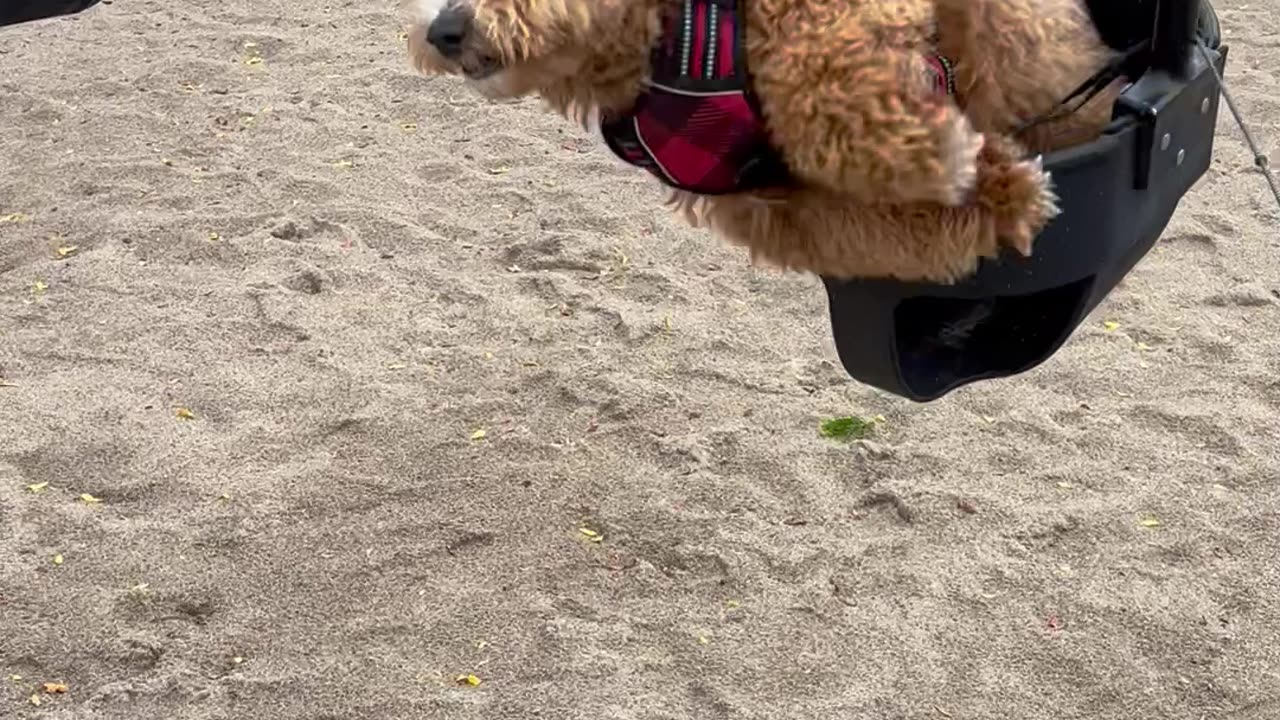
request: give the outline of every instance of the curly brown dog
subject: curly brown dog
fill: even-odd
[[[681,83],[706,70],[701,99],[721,103],[722,116],[737,121],[738,135],[707,141],[709,156],[750,146],[753,130],[731,107],[735,77],[750,85],[743,92],[777,161],[776,173],[762,150],[755,167],[773,178],[746,182],[747,171],[732,167],[710,191],[678,182],[660,159],[648,166],[674,188],[672,200],[694,225],[705,226],[749,250],[755,262],[839,278],[877,277],[952,283],[975,270],[980,257],[996,257],[1004,246],[1029,255],[1035,236],[1058,211],[1050,180],[1033,155],[1093,138],[1103,131],[1120,85],[1117,80],[1078,109],[1017,132],[1027,121],[1053,112],[1065,96],[1118,55],[1100,40],[1082,0],[415,0],[409,39],[411,60],[423,74],[461,74],[478,92],[493,99],[536,94],[563,115],[584,124],[630,117],[620,132],[647,152],[662,129],[652,118],[633,121],[638,101],[664,89],[668,108],[681,101]],[[665,59],[683,75],[664,84],[653,79]],[[705,135],[711,124],[695,109],[689,124]],[[705,35],[688,32],[694,25],[711,28]],[[623,155],[630,151],[620,139],[613,149]],[[741,25],[728,34],[715,32],[736,22]]]

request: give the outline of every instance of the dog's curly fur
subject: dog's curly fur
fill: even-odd
[[[973,271],[981,257],[995,257],[1005,245],[1029,255],[1035,236],[1058,211],[1050,180],[1033,155],[1093,138],[1109,120],[1118,82],[1077,111],[1013,137],[1021,122],[1051,111],[1063,97],[1115,56],[1099,37],[1081,0],[746,0],[747,56],[767,129],[794,178],[788,185],[759,192],[709,197],[674,191],[672,202],[694,225],[709,226],[733,243],[748,247],[755,262],[839,278],[875,277],[952,283]],[[461,74],[483,95],[501,99],[536,93],[557,111],[585,125],[601,111],[624,112],[634,103],[650,70],[650,50],[660,37],[660,14],[673,0],[412,0],[415,19],[408,38],[411,61],[424,74]],[[429,23],[446,4],[465,3],[474,18],[461,55],[447,60],[426,40]],[[956,95],[938,95],[925,83],[924,54],[935,51],[955,62]]]

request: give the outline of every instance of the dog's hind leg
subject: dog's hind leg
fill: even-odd
[[[977,181],[977,157],[984,140],[952,99],[935,91],[925,58],[933,25],[933,0],[757,0],[749,4],[753,22],[749,36],[753,81],[774,144],[781,149],[790,170],[804,183],[844,194],[863,205],[929,201],[955,207],[967,201]]]
[[[977,182],[977,156],[985,141],[951,100],[934,95],[926,89],[924,56],[918,53],[881,47],[873,57],[856,61],[857,52],[834,51],[826,46],[788,50],[788,54],[820,53],[828,58],[820,63],[815,57],[794,58],[795,66],[788,70],[775,61],[757,71],[756,80],[765,117],[776,145],[782,149],[788,168],[803,182],[841,193],[863,204],[893,204],[907,202],[934,202],[953,207],[965,203]]]

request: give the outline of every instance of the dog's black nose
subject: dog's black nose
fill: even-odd
[[[448,7],[444,8],[430,24],[427,31],[427,39],[445,58],[456,59],[461,55],[466,38],[472,23],[472,12],[468,7],[451,3]]]

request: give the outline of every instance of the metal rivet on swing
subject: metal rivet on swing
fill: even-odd
[[[1208,114],[1210,107],[1210,101],[1208,97],[1202,100],[1200,108],[1201,114]]]
[[[1185,149],[1179,149],[1176,159],[1176,165],[1181,166],[1185,158]]]
[[[1163,151],[1168,149],[1170,145],[1171,141],[1171,135],[1167,133],[1161,138],[1160,149]]]

